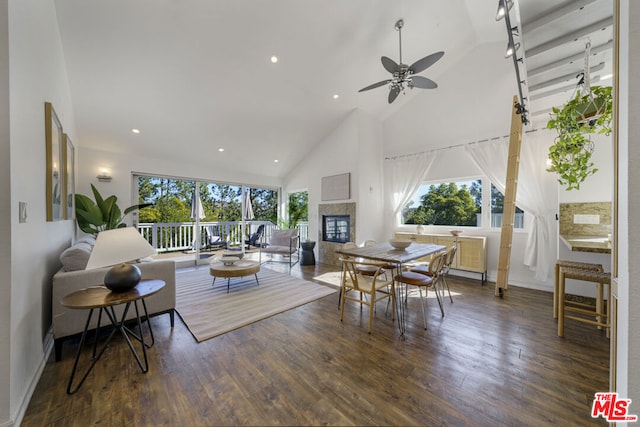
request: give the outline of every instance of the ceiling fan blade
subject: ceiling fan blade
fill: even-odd
[[[434,89],[438,87],[437,82],[436,84],[433,80],[420,76],[412,76],[411,78],[413,83],[413,87],[415,87],[425,89]]]
[[[391,104],[398,96],[401,90],[399,86],[394,86],[390,91],[388,98],[388,103]]]
[[[443,50],[438,52],[434,53],[423,58],[413,63],[408,69],[414,74],[420,73],[428,68],[440,59],[444,54]]]
[[[389,72],[393,74],[399,70],[399,65],[393,60],[385,56],[382,56],[381,59],[382,64],[385,69]]]
[[[373,84],[363,88],[358,91],[359,92],[361,92],[376,88],[387,84],[391,82],[393,80],[387,79],[389,80],[384,80]]]

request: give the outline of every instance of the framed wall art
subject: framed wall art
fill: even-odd
[[[46,151],[46,217],[47,221],[54,221],[64,219],[66,207],[63,203],[63,199],[66,195],[63,166],[64,162],[63,153],[63,129],[58,117],[51,103],[45,101],[45,129]]]
[[[350,172],[337,175],[329,176],[321,178],[321,201],[340,200],[345,200],[350,198]]]
[[[68,135],[64,132],[63,137],[64,160],[65,170],[64,178],[66,190],[65,194],[66,204],[66,212],[65,219],[75,219],[75,155],[74,146]]]

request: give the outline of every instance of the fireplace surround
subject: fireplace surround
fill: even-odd
[[[356,242],[356,203],[328,203],[319,205],[318,210],[319,227],[318,228],[318,254],[319,262],[321,263],[340,266],[339,256],[334,251],[340,247],[347,241]],[[325,226],[327,222],[329,227]],[[326,231],[329,231],[328,237]]]

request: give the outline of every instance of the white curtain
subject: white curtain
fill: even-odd
[[[399,214],[423,182],[436,156],[434,152],[426,152],[418,154],[385,160],[385,173],[387,189],[386,193],[391,199],[386,205],[387,219],[385,222],[385,230],[386,236],[391,237]]]
[[[549,178],[546,171],[547,145],[531,141],[524,133],[520,157],[516,202],[519,207],[531,215],[532,220],[529,226],[528,237],[524,255],[524,264],[534,271],[536,280],[545,281],[548,277],[554,254],[554,242],[550,239],[554,234],[556,206],[557,202],[556,197],[545,197],[545,184]],[[481,170],[503,194],[505,190],[509,140],[505,139],[470,144],[465,147],[466,151]]]

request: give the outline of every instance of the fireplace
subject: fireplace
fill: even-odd
[[[355,242],[357,238],[356,226],[357,221],[356,210],[356,203],[350,202],[345,203],[331,203],[318,205],[318,219],[317,236],[318,262],[324,264],[332,265],[341,267],[340,255],[334,251],[347,242]]]
[[[350,215],[323,215],[322,232],[322,240],[327,242],[342,243],[350,242]]]

